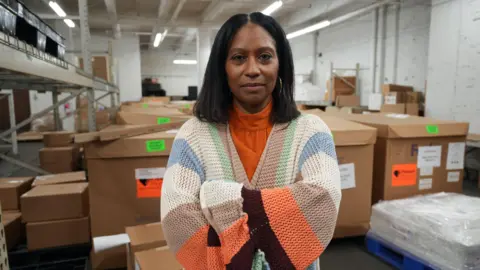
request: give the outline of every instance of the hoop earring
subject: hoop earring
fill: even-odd
[[[280,90],[281,92],[283,89],[283,83],[281,78],[279,76]]]

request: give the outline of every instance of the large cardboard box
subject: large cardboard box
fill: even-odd
[[[130,270],[135,270],[135,253],[155,248],[166,246],[167,244],[163,234],[161,223],[156,223],[127,227],[126,230],[127,235],[129,236],[130,242],[127,246],[127,268]]]
[[[341,116],[347,119],[377,128],[377,141],[375,145],[374,168],[373,203],[383,200],[399,199],[417,195],[439,192],[462,192],[465,144],[468,127],[468,123],[445,121],[428,118],[404,115],[386,115],[380,114],[360,115],[352,114]]]
[[[321,116],[322,120],[326,123],[332,132],[334,138],[340,171],[342,192],[342,200],[340,206],[334,237],[344,237],[365,235],[369,228],[372,200],[373,159],[374,144],[376,140],[376,129],[374,128],[339,118],[330,116]]]
[[[383,85],[382,86],[382,91],[383,95],[385,95],[391,92],[413,92],[413,87],[411,86],[401,85],[389,84],[385,84]]]
[[[176,259],[172,251],[169,250],[168,247],[161,247],[163,248],[158,248],[150,250],[135,253],[136,265],[135,269],[144,270],[182,270],[183,268],[179,262]]]
[[[156,103],[167,104],[170,102],[171,98],[172,97],[166,96],[162,96],[164,97],[158,96],[150,96],[148,97],[143,97],[140,102],[147,103]]]
[[[118,112],[116,120],[117,124],[123,124],[121,125],[132,124],[141,125],[143,124],[148,125],[159,124],[163,124],[175,122],[182,121],[192,118],[191,116],[187,116],[175,109],[167,109],[162,113],[138,113],[122,112]]]
[[[89,220],[87,216],[82,218],[51,221],[27,223],[26,227],[27,239],[27,246],[28,250],[35,250],[45,248],[57,247],[88,243],[90,242],[90,235]]]
[[[4,232],[6,240],[7,245],[7,249],[10,250],[14,248],[21,243],[25,236],[25,227],[22,221],[21,217],[21,213],[7,212],[2,212],[2,223],[4,227]]]
[[[49,175],[37,176],[34,180],[32,186],[33,187],[43,185],[65,184],[70,183],[85,183],[86,181],[86,176],[85,171],[77,171],[79,172],[74,172],[64,173]]]
[[[160,222],[160,201],[161,187],[172,144],[176,134],[171,132],[159,132],[104,142],[95,141],[84,145],[88,169],[91,223],[93,237],[119,234],[124,233],[125,227],[156,222]]]
[[[79,158],[79,147],[75,146],[69,146],[67,147],[63,147],[43,148],[39,151],[40,163],[41,168],[51,173],[59,173],[72,172],[78,168]]]
[[[48,185],[43,185],[35,187],[31,190],[21,196],[21,203],[23,219],[26,222],[37,222],[79,218],[88,216],[89,212],[88,201],[88,183],[70,183],[72,184]]]
[[[73,132],[65,131],[59,131],[57,132],[53,132],[45,133],[43,137],[43,142],[45,147],[59,147],[70,146],[73,142],[73,137],[74,133]]]
[[[26,192],[31,188],[33,177],[11,177],[9,178],[0,178],[0,196],[1,206],[3,211],[8,210],[20,210],[20,196]]]

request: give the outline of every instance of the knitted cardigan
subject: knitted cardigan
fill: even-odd
[[[187,270],[194,269],[319,269],[318,259],[329,243],[334,231],[341,197],[340,176],[333,139],[330,130],[321,119],[313,115],[302,115],[289,123],[274,125],[253,178],[249,182],[226,125],[205,123],[195,119],[190,120],[181,127],[174,141],[162,188],[161,201],[161,220],[167,242],[177,259]]]

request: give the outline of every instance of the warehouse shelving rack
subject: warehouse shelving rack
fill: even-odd
[[[10,129],[0,132],[0,139],[8,144],[0,145],[0,150],[4,148],[11,149],[14,155],[18,154],[17,130],[27,125],[33,121],[47,114],[53,110],[55,127],[58,131],[61,127],[61,121],[58,107],[86,92],[88,99],[88,121],[89,131],[95,131],[96,127],[95,118],[95,108],[94,104],[99,98],[95,99],[94,91],[100,91],[107,92],[103,96],[111,95],[111,106],[115,108],[119,98],[119,92],[118,87],[102,79],[93,76],[90,61],[85,61],[83,70],[61,59],[52,56],[6,33],[0,32],[0,94],[4,94],[0,98],[8,98],[10,122]],[[53,105],[16,124],[13,93],[16,89],[25,89],[39,91],[51,91]],[[90,38],[88,18],[87,0],[79,0],[80,25],[82,45],[82,55],[84,59],[91,59],[91,55],[87,48]],[[25,168],[40,174],[47,174],[48,172],[0,152],[0,158],[6,161]],[[59,93],[70,93],[68,97],[59,100]]]

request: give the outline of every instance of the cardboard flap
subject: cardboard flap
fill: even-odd
[[[140,113],[122,112],[118,112],[116,120],[117,124],[127,125],[130,124],[140,125],[145,124],[152,125],[169,123],[183,121],[192,118],[191,116],[184,115],[176,110],[168,109],[163,113]]]
[[[33,181],[33,177],[10,177],[8,178],[0,178],[0,187],[5,188],[15,188],[23,185],[32,181]]]
[[[74,172],[64,173],[49,175],[37,176],[34,181],[32,185],[32,186],[45,185],[57,184],[68,183],[75,183],[86,182],[86,176],[85,171],[77,171],[79,172]]]
[[[359,145],[374,144],[376,140],[376,129],[371,127],[342,119],[337,117],[331,116],[322,116],[321,119],[325,122],[332,132],[334,139],[335,145],[338,146]]]
[[[88,187],[88,183],[72,183],[68,184],[50,185],[45,185],[37,186],[22,195],[22,198],[29,197],[35,197],[54,196],[70,194],[80,194],[84,192]]]

